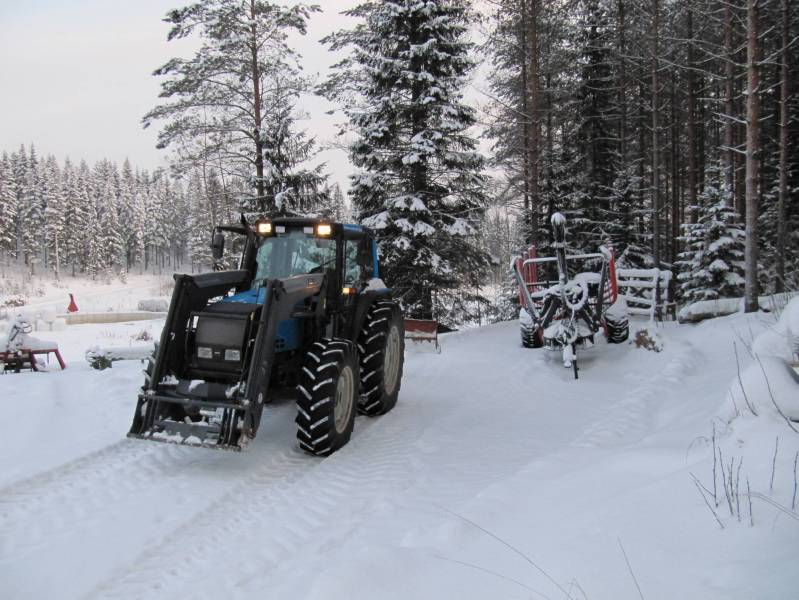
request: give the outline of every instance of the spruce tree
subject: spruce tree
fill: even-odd
[[[488,264],[487,256],[475,242],[475,231],[484,209],[482,158],[475,150],[476,143],[467,130],[475,124],[475,113],[463,103],[461,91],[474,64],[468,56],[473,47],[466,39],[471,16],[464,0],[421,2],[414,0],[368,1],[345,13],[362,21],[354,29],[340,32],[324,40],[335,50],[352,47],[352,56],[339,63],[324,88],[329,97],[340,101],[358,138],[350,148],[351,159],[359,171],[353,176],[351,195],[359,220],[376,231],[385,274],[410,316],[453,322],[443,311],[464,288],[472,292]]]
[[[713,181],[707,185],[700,197],[701,207],[697,207],[699,218],[696,224],[683,224],[683,240],[686,249],[680,256],[679,264],[681,271],[678,277],[684,302],[722,298],[740,298],[744,292],[744,248],[745,232],[736,209],[727,205],[728,190],[723,182]]]
[[[616,91],[612,75],[611,52],[611,31],[606,9],[599,0],[580,0],[579,5],[579,51],[581,70],[576,95],[576,146],[578,150],[578,159],[573,163],[576,168],[572,175],[576,184],[576,192],[572,196],[573,206],[565,211],[570,218],[569,230],[576,248],[583,250],[594,250],[616,237],[619,232],[611,212],[611,203],[617,170],[617,157],[615,153],[615,132],[611,130],[615,109],[613,102]]]
[[[25,264],[29,269],[31,274],[35,274],[35,266],[38,261],[42,246],[41,234],[43,222],[43,204],[39,174],[39,161],[35,148],[31,145],[22,180],[21,191],[21,200],[19,210],[20,242]]]
[[[105,183],[101,198],[99,223],[102,233],[101,244],[102,262],[106,269],[118,269],[124,264],[125,248],[125,242],[120,224],[114,180],[110,177]]]
[[[10,257],[14,257],[15,253],[17,215],[17,203],[14,176],[11,160],[8,154],[4,151],[0,165],[0,251]]]
[[[45,223],[45,247],[50,256],[49,263],[53,270],[56,280],[60,279],[61,267],[63,260],[63,249],[62,244],[64,236],[65,222],[65,201],[63,177],[55,158],[51,154],[43,165],[42,176],[42,186],[45,203],[44,219]]]

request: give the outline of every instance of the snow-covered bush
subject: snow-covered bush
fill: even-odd
[[[25,306],[29,300],[25,297],[20,295],[14,295],[7,298],[0,300],[0,306],[9,308],[13,308]]]
[[[730,420],[741,414],[768,415],[782,421],[798,421],[792,426],[799,431],[799,379],[789,366],[799,359],[799,296],[790,301],[783,311],[776,325],[769,328],[758,336],[751,345],[751,358],[742,347],[739,351],[741,360],[750,359],[748,365],[741,365],[740,373],[731,383],[728,397],[730,405],[725,416]]]

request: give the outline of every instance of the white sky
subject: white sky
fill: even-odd
[[[61,161],[68,156],[74,160],[84,158],[91,163],[104,158],[121,163],[127,158],[139,168],[153,169],[167,164],[168,152],[155,149],[157,123],[143,131],[140,118],[158,103],[159,79],[150,74],[174,55],[188,55],[197,45],[192,40],[166,41],[169,26],[161,20],[169,9],[189,4],[192,0],[0,0],[0,151],[11,151],[33,142],[40,154],[53,154]],[[358,4],[359,0],[305,0],[320,5],[323,11],[312,16],[307,37],[297,36],[297,49],[303,56],[306,73],[324,75],[335,59],[318,40],[353,22],[339,13]],[[325,148],[337,143],[335,123],[343,118],[325,114],[334,107],[322,98],[307,96],[299,107],[311,117],[300,125]],[[339,182],[346,191],[351,167],[344,151],[331,149],[320,154],[333,181]],[[470,102],[486,100],[472,88],[465,93]]]
[[[143,131],[140,118],[158,102],[159,79],[151,76],[152,71],[176,54],[187,53],[194,47],[190,41],[165,42],[169,26],[161,20],[169,9],[188,4],[191,0],[0,0],[0,150],[14,151],[21,144],[35,144],[39,153],[54,154],[60,161],[68,156],[75,160],[85,158],[91,163],[104,157],[120,163],[126,158],[139,167],[151,169],[166,165],[167,152],[155,149],[156,125]],[[351,24],[339,12],[357,4],[357,0],[315,0],[325,12],[313,15],[307,36],[297,40],[297,48],[305,59],[303,63],[308,74],[325,73],[334,59],[318,41],[335,29]],[[323,145],[335,142],[335,118],[324,113],[333,107],[321,98],[306,98],[301,108],[312,117],[301,125]],[[350,167],[345,152],[329,150],[322,153],[333,179],[346,187]]]

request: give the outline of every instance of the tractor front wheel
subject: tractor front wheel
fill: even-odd
[[[362,393],[358,408],[361,413],[370,416],[382,415],[390,411],[396,404],[401,385],[404,363],[404,327],[402,314],[397,304],[389,300],[378,300],[372,306],[366,316],[363,327],[358,339]]]
[[[300,445],[306,452],[319,456],[327,456],[344,446],[349,441],[353,429],[359,390],[357,350],[353,342],[337,339],[324,339],[313,344],[306,354],[300,371],[297,389],[297,436]]]

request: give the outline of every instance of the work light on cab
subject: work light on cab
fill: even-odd
[[[330,224],[319,224],[317,227],[317,236],[323,237],[330,236],[332,232],[332,228]]]
[[[264,236],[272,234],[272,222],[260,221],[256,223],[256,230],[259,235]]]

